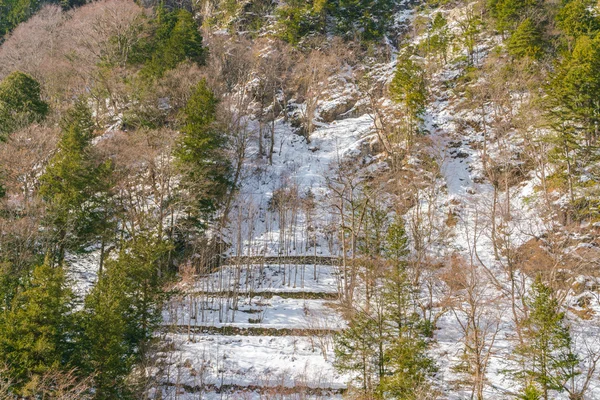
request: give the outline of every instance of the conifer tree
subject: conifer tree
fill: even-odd
[[[567,37],[570,45],[581,36],[585,36],[594,37],[600,29],[600,19],[593,10],[594,1],[590,0],[571,0],[564,3],[563,7],[559,11],[556,16],[557,25]]]
[[[518,25],[520,21],[532,16],[532,15],[541,8],[540,0],[490,0],[488,4],[491,10],[491,15],[496,19],[497,25],[497,29],[502,33],[514,31]]]
[[[404,128],[407,145],[409,149],[418,130],[425,109],[427,98],[427,88],[425,75],[424,71],[413,58],[412,49],[408,49],[403,55],[398,58],[398,62],[395,73],[390,86],[390,93],[394,101],[402,106],[405,121]]]
[[[402,218],[398,216],[388,229],[386,251],[387,258],[390,262],[390,267],[383,279],[383,295],[386,313],[387,329],[391,334],[391,340],[386,349],[386,358],[388,362],[387,373],[381,383],[381,391],[387,396],[404,399],[413,399],[418,392],[425,389],[428,385],[428,378],[435,370],[435,363],[426,353],[428,346],[425,335],[430,333],[426,323],[419,315],[415,306],[414,289],[411,283],[407,269],[408,239]]]
[[[276,10],[277,22],[277,34],[280,38],[293,45],[298,45],[302,39],[311,34],[322,32],[325,27],[325,19],[327,8],[327,0],[318,0],[313,2],[309,2],[298,0],[292,0],[280,5]]]
[[[58,147],[58,151],[52,159],[41,177],[40,193],[47,205],[47,213],[45,222],[48,232],[48,249],[52,256],[52,261],[61,264],[67,249],[77,249],[95,237],[99,227],[104,226],[106,216],[101,204],[105,201],[110,185],[111,162],[100,163],[94,154],[92,145],[93,131],[93,124],[90,111],[84,103],[78,102],[72,110],[68,112],[62,123],[63,132]]]
[[[563,392],[566,382],[578,374],[576,368],[579,362],[578,358],[571,350],[572,345],[569,328],[565,322],[565,315],[560,308],[551,288],[544,284],[539,276],[532,285],[529,296],[526,300],[526,304],[529,309],[529,315],[523,323],[525,342],[518,350],[522,358],[524,369],[517,374],[539,389],[543,400],[551,399],[551,391]],[[528,392],[534,393],[533,387]]]
[[[207,86],[206,81],[202,79],[197,85],[183,110],[181,117],[181,136],[175,151],[175,156],[179,167],[184,177],[182,184],[185,189],[190,200],[186,211],[191,222],[196,226],[201,227],[204,221],[216,208],[225,195],[230,184],[230,162],[226,159],[223,149],[226,142],[226,136],[216,122],[216,115],[218,100]]]
[[[543,54],[543,41],[539,30],[531,19],[528,18],[521,22],[507,42],[507,47],[509,52],[513,57],[518,58],[529,57],[533,59],[539,59]]]
[[[564,59],[558,67],[549,90],[552,110],[560,120],[571,122],[576,130],[581,132],[580,138],[589,146],[594,144],[599,136],[600,128],[600,36],[593,38],[581,36],[575,44],[572,54]]]
[[[444,62],[447,62],[447,58],[448,48],[451,42],[452,37],[449,31],[447,20],[442,13],[438,12],[433,19],[430,31],[431,36],[428,37],[428,46],[433,53],[437,55],[441,55]]]
[[[29,390],[34,390],[41,376],[50,371],[67,370],[72,363],[73,349],[72,333],[73,329],[73,295],[67,284],[64,269],[60,267],[52,267],[45,264],[34,268],[30,278],[24,289],[18,293],[11,303],[10,308],[0,315],[0,359],[10,366],[10,374],[15,383],[15,392],[26,395]]]
[[[550,83],[547,88],[547,102],[548,122],[553,134],[546,139],[555,145],[549,155],[551,160],[563,167],[556,175],[566,181],[571,205],[575,205],[577,198],[576,188],[580,180],[579,176],[595,159],[595,151],[600,131],[600,36],[593,38],[584,35],[579,37],[575,43],[572,53],[565,56],[558,65]],[[584,214],[591,210],[583,209]]]
[[[30,76],[16,70],[0,82],[0,141],[6,139],[6,135],[21,127],[25,126],[33,122],[40,122],[47,114],[49,109],[48,104],[41,99],[41,91],[40,84]]]
[[[331,2],[329,6],[336,21],[336,28],[339,33],[345,36],[365,40],[378,40],[384,36],[391,21],[394,8],[394,2],[390,0],[337,0]]]
[[[335,336],[335,366],[338,370],[357,374],[357,379],[364,395],[371,396],[375,393],[381,380],[385,374],[387,363],[384,347],[389,340],[389,333],[385,328],[384,317],[381,307],[376,307],[370,310],[356,310],[351,318],[347,328]]]
[[[85,307],[82,318],[83,336],[79,351],[82,369],[95,375],[96,399],[107,399],[121,398],[129,393],[125,379],[136,361],[143,357],[144,350],[160,320],[163,297],[161,273],[161,260],[170,247],[167,243],[144,236],[138,236],[122,248],[117,259],[109,260],[97,283],[85,300]]]
[[[408,240],[402,219],[398,218],[388,229],[384,251],[389,268],[379,280],[381,284],[376,290],[368,307],[359,307],[350,319],[348,328],[340,333],[335,340],[336,367],[343,371],[352,371],[357,373],[363,394],[367,396],[380,396],[387,398],[416,399],[418,393],[427,392],[429,386],[428,379],[435,371],[435,363],[426,353],[428,346],[425,336],[428,332],[427,326],[416,311],[415,301],[407,270]]]
[[[162,2],[157,8],[155,17],[151,24],[153,29],[148,38],[139,45],[132,58],[132,62],[145,64],[142,73],[145,77],[152,78],[160,77],[167,71],[174,68],[182,62],[187,61],[200,65],[204,64],[206,56],[206,50],[203,46],[203,39],[193,16],[189,11],[182,9],[168,12]]]

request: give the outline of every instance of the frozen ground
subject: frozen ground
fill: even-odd
[[[267,299],[259,297],[241,297],[230,300],[219,297],[197,297],[192,294],[183,299],[177,299],[172,306],[166,306],[164,314],[164,325],[170,325],[200,327],[223,327],[285,329],[317,329],[336,330],[342,328],[344,325],[335,308],[335,303],[329,300],[311,299],[286,299],[276,296]]]
[[[231,214],[229,232],[230,254],[246,256],[260,255],[271,256],[317,255],[322,256],[336,255],[339,251],[332,242],[331,233],[326,230],[333,217],[327,197],[329,191],[327,179],[331,177],[338,162],[349,156],[360,154],[368,144],[368,139],[372,135],[373,121],[369,115],[351,118],[320,125],[318,129],[310,135],[310,143],[294,132],[293,128],[282,120],[276,122],[276,142],[272,165],[268,165],[257,154],[259,148],[252,146],[248,149],[244,176],[234,209]],[[303,209],[295,210],[292,204],[284,204],[278,211],[272,208],[273,195],[283,191],[290,196],[305,198],[313,196],[315,207],[310,212]]]
[[[246,386],[261,386],[265,387],[282,386],[290,388],[297,386],[307,386],[313,388],[325,388],[338,389],[344,387],[344,379],[333,368],[330,361],[332,356],[330,337],[312,338],[293,336],[197,336],[190,338],[186,335],[176,335],[172,337],[177,344],[178,352],[171,356],[178,367],[171,378],[172,382],[183,382],[192,387],[203,385],[225,386],[229,385]]]
[[[333,366],[333,332],[346,326],[333,296],[337,295],[340,282],[336,266],[291,264],[269,265],[231,265],[182,285],[183,296],[164,311],[166,324],[175,322],[180,333],[170,334],[175,346],[169,355],[171,372],[164,385],[166,398],[174,398],[172,387],[179,386],[178,399],[208,398],[215,393],[198,396],[197,387],[226,389],[230,385],[248,388],[246,392],[237,392],[230,398],[259,398],[266,388],[276,388],[283,398],[339,398],[338,390],[345,388],[349,378],[336,372]],[[266,165],[265,159],[257,160],[256,147],[250,146],[239,195],[233,209],[229,228],[230,256],[286,256],[305,255],[329,256],[339,254],[326,227],[332,221],[331,210],[327,202],[327,179],[338,162],[348,156],[359,154],[372,132],[373,122],[369,115],[321,125],[312,135],[310,143],[293,132],[292,128],[281,120],[277,122],[275,152],[272,165]],[[315,208],[295,210],[284,205],[276,211],[272,206],[273,195],[279,191],[286,191],[302,198],[312,196]],[[265,328],[264,333],[257,336],[242,335],[232,336],[189,328],[198,327],[223,328]],[[273,329],[294,329],[300,336],[269,336]]]
[[[187,291],[199,291],[213,293],[236,290],[243,293],[250,292],[257,294],[268,292],[273,293],[286,292],[336,293],[339,282],[338,274],[335,267],[322,265],[284,264],[253,265],[224,266],[217,271],[202,279],[195,280],[191,283],[181,284],[181,288]]]

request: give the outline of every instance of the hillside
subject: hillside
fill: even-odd
[[[123,0],[53,3],[0,1],[0,80],[0,399],[468,399],[600,399],[600,152],[598,145],[600,82],[600,13],[595,1],[493,0],[372,0],[141,2]]]

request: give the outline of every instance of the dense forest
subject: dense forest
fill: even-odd
[[[468,399],[579,400],[600,398],[600,6],[595,0],[127,0],[0,0],[0,399]]]

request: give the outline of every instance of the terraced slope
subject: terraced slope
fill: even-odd
[[[332,366],[333,349],[332,335],[345,325],[336,304],[338,281],[336,267],[328,265],[284,264],[267,265],[251,264],[225,267],[218,271],[181,287],[183,294],[173,300],[165,312],[165,322],[169,327],[168,340],[173,343],[174,351],[164,353],[165,365],[172,365],[165,381],[169,398],[191,399],[196,398],[269,398],[276,395],[280,398],[334,398],[344,391],[346,377],[339,375]]]

